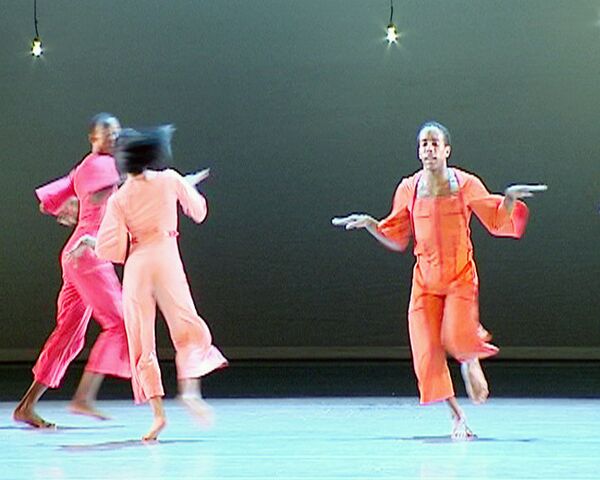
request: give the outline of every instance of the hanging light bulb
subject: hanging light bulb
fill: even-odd
[[[43,53],[42,43],[40,38],[36,36],[33,40],[32,42],[31,51],[32,56],[36,57],[40,57]]]
[[[393,22],[393,0],[390,0],[390,16],[389,23],[386,30],[386,39],[388,44],[397,43],[399,38],[397,26]]]
[[[33,40],[31,46],[31,55],[35,57],[40,57],[43,53],[42,43],[39,34],[38,30],[37,9],[37,0],[34,0],[34,18],[35,36]]]
[[[389,44],[396,43],[397,43],[398,39],[398,31],[396,26],[394,23],[390,23],[387,27],[387,31],[386,38]]]

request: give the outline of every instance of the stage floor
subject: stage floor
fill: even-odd
[[[600,399],[494,398],[482,406],[473,406],[463,400],[470,426],[479,435],[475,441],[452,442],[449,436],[450,422],[445,405],[419,406],[415,397],[308,397],[303,398],[220,398],[208,400],[216,412],[216,423],[211,429],[202,429],[176,400],[165,401],[169,423],[158,442],[144,443],[138,440],[151,423],[150,407],[135,406],[129,400],[102,400],[98,406],[114,419],[99,421],[72,415],[66,411],[67,401],[48,400],[40,402],[39,413],[60,425],[56,431],[38,431],[11,422],[11,414],[16,402],[0,402],[0,478],[14,480],[97,479],[421,479],[465,480],[470,479],[600,479]]]

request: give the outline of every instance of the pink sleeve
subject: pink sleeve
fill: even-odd
[[[528,219],[529,212],[527,206],[522,201],[516,201],[511,214],[505,207],[503,202],[504,196],[490,193],[479,179],[474,176],[470,176],[464,184],[463,191],[468,206],[479,219],[488,231],[495,236],[507,236],[516,238],[520,238],[524,234]]]
[[[127,254],[128,238],[128,232],[123,213],[114,195],[108,199],[107,207],[98,232],[96,242],[95,251],[98,257],[116,263],[124,263]]]
[[[60,212],[61,208],[68,199],[76,195],[75,193],[71,174],[39,187],[34,192],[42,205],[43,209],[48,213],[55,216]]]
[[[406,249],[411,238],[412,232],[409,209],[409,205],[412,195],[407,179],[404,179],[397,188],[393,200],[392,209],[388,216],[381,220],[378,224],[377,231],[386,238],[398,245],[401,250]]]
[[[182,176],[173,170],[169,170],[175,184],[175,188],[178,200],[185,214],[197,223],[201,223],[207,216],[207,203],[205,198],[193,186],[186,182]]]
[[[118,185],[120,178],[119,174],[116,168],[114,157],[107,155],[98,155],[81,164],[76,170],[77,182],[78,191],[89,194],[91,194],[110,187]]]

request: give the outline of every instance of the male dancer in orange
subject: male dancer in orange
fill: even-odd
[[[35,412],[35,406],[47,388],[58,388],[68,366],[83,348],[88,323],[91,316],[100,324],[102,330],[92,349],[81,380],[70,406],[72,412],[96,417],[102,419],[107,418],[93,406],[98,391],[105,374],[125,378],[130,377],[126,337],[122,313],[120,282],[111,263],[98,258],[90,247],[90,240],[96,233],[105,210],[107,198],[115,189],[120,179],[112,153],[116,137],[120,129],[119,121],[112,115],[103,113],[94,116],[90,124],[89,137],[91,152],[66,176],[36,190],[42,212],[55,216],[59,222],[68,225],[78,224],[61,252],[61,263],[63,274],[63,284],[58,297],[57,325],[44,346],[33,369],[34,380],[14,411],[13,419],[38,428],[51,428],[55,425],[46,421]]]
[[[196,311],[179,253],[177,238],[178,204],[182,206],[184,213],[200,224],[207,215],[206,199],[193,187],[208,176],[208,170],[184,177],[173,170],[154,170],[170,152],[171,127],[163,127],[143,134],[132,132],[123,136],[117,154],[120,165],[128,175],[124,184],[109,200],[107,210],[98,233],[96,251],[100,257],[118,263],[124,263],[123,294],[124,313],[130,356],[135,403],[150,402],[154,416],[153,424],[142,440],[156,440],[167,422],[161,398],[164,394],[156,351],[155,336],[155,315],[157,302],[165,318],[176,352],[176,365],[179,384],[180,398],[188,408],[202,420],[210,420],[210,410],[201,397],[199,378],[227,364],[227,360],[212,343],[211,331]]]
[[[392,250],[403,251],[408,245],[410,238],[414,238],[414,253],[416,258],[408,316],[410,340],[414,367],[418,381],[421,404],[444,401],[449,405],[453,420],[452,439],[463,439],[475,436],[466,424],[466,417],[456,400],[446,358],[448,353],[461,363],[461,369],[468,395],[474,403],[483,403],[488,397],[488,386],[478,360],[498,353],[498,347],[488,343],[491,337],[479,323],[478,298],[478,279],[474,261],[469,224],[473,212],[493,235],[520,238],[524,232],[528,216],[528,208],[519,199],[547,189],[545,185],[514,185],[506,189],[504,196],[490,194],[477,176],[446,165],[451,152],[450,136],[447,128],[436,122],[426,122],[418,133],[418,155],[423,168],[415,174],[401,181],[395,193],[391,214],[379,222],[367,214],[353,214],[343,218],[333,218],[332,224],[350,229],[364,228],[379,241]]]

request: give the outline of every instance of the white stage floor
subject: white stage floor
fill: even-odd
[[[492,479],[600,479],[600,400],[536,399],[493,399],[483,406],[473,406],[463,401],[471,427],[479,437],[469,442],[452,442],[449,437],[450,421],[445,405],[421,407],[414,398],[370,397],[366,398],[208,399],[215,410],[217,423],[209,430],[201,429],[176,400],[166,400],[168,425],[157,443],[143,443],[138,440],[151,423],[149,406],[134,406],[130,401],[101,401],[98,407],[115,418],[108,421],[98,421],[68,414],[65,401],[41,401],[39,411],[43,417],[60,425],[55,431],[38,431],[12,422],[11,413],[16,403],[0,402],[0,478],[15,480],[92,479],[365,479],[441,479],[445,480]]]

